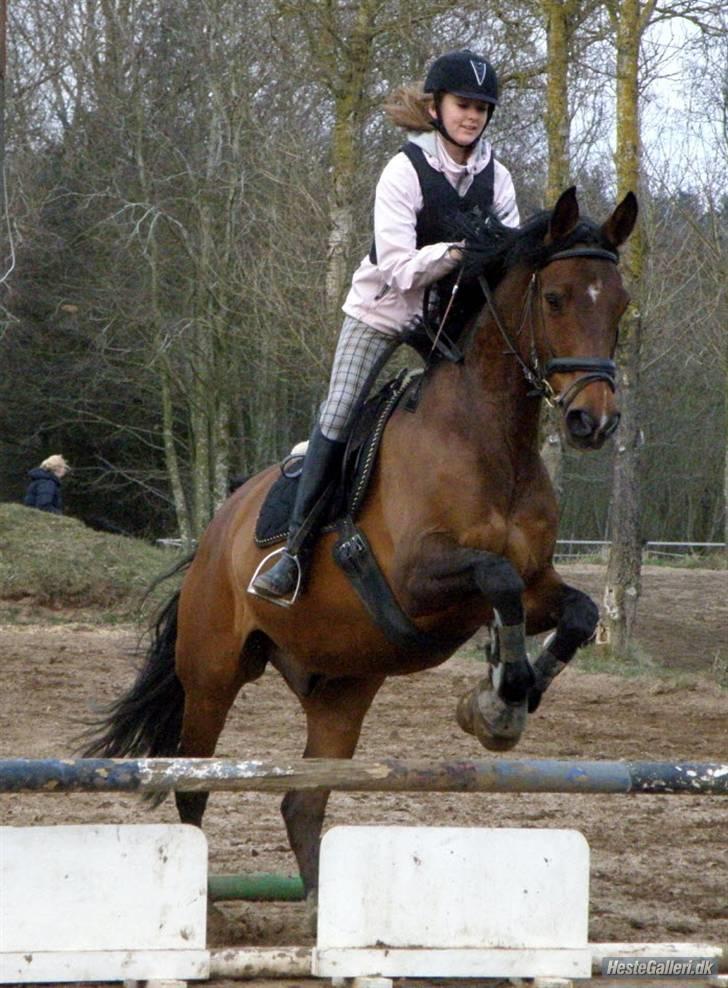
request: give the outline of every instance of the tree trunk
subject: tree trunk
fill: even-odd
[[[146,255],[148,268],[153,353],[159,373],[163,445],[165,454],[165,465],[173,498],[179,534],[186,548],[191,547],[193,536],[193,525],[186,499],[174,437],[174,418],[169,360],[163,337],[163,324],[160,297],[160,262],[157,232],[154,226],[150,231]],[[147,168],[144,145],[145,119],[143,109],[138,106],[135,117],[135,152],[138,180],[144,201],[151,203],[153,199]]]
[[[542,0],[542,10],[546,25],[547,39],[547,75],[545,116],[548,148],[548,170],[545,197],[546,206],[550,208],[569,184],[570,172],[570,153],[569,149],[570,121],[568,86],[568,75],[570,36],[569,17],[573,5],[570,0]],[[541,426],[541,453],[558,499],[562,494],[562,485],[564,452],[561,428],[561,414],[559,410],[546,407],[543,411]]]
[[[541,432],[542,436],[540,454],[547,471],[558,500],[563,496],[563,442],[557,419],[560,413],[551,409],[546,409],[543,415],[541,425]]]
[[[724,564],[726,569],[728,569],[728,358],[726,361],[726,372],[724,402],[724,410],[726,430],[725,440],[724,461],[723,507],[724,511],[723,538],[724,544]],[[728,341],[725,346],[728,350]]]
[[[623,273],[633,300],[621,323],[619,350],[621,421],[616,437],[616,452],[612,491],[611,522],[611,542],[604,594],[605,623],[612,652],[617,657],[626,657],[630,648],[641,590],[640,473],[640,449],[642,442],[640,426],[640,373],[642,342],[642,315],[640,309],[640,281],[644,264],[644,245],[639,223],[623,256]],[[639,94],[638,90],[640,38],[652,12],[650,4],[641,9],[640,0],[623,0],[618,9],[617,32],[617,134],[616,163],[618,200],[629,191],[637,192],[639,184],[640,154]]]
[[[347,276],[348,251],[353,229],[353,211],[351,199],[351,175],[345,169],[345,165],[334,155],[334,174],[331,201],[326,273],[326,306],[334,327],[338,332],[337,311],[341,303]],[[350,134],[336,134],[335,142],[342,145],[347,144]]]
[[[199,536],[226,497],[230,467],[231,386],[233,373],[230,334],[226,313],[229,308],[232,270],[234,262],[233,237],[235,228],[231,218],[240,207],[233,185],[226,198],[226,210],[219,216],[217,191],[226,178],[224,153],[232,132],[230,113],[214,72],[215,42],[222,25],[216,22],[210,32],[208,57],[209,69],[204,83],[209,103],[203,134],[204,145],[207,149],[204,184],[199,196],[197,219],[199,233],[198,290],[196,301],[197,333],[197,361],[193,394],[193,488],[195,529]]]
[[[361,133],[366,112],[366,78],[370,67],[375,18],[379,5],[378,0],[364,0],[359,5],[355,23],[347,44],[348,61],[339,78],[332,82],[335,105],[335,120],[332,145],[332,185],[326,277],[326,294],[327,310],[334,324],[334,330],[338,334],[339,312],[348,278],[348,255],[351,247],[354,222],[354,181],[359,161]]]
[[[6,92],[5,82],[6,72],[6,37],[7,5],[6,0],[0,0],[0,218],[5,221],[6,215],[5,202],[6,198],[5,181],[5,126]]]
[[[193,540],[191,522],[188,512],[174,439],[173,416],[173,407],[166,355],[162,355],[160,362],[160,375],[162,418],[162,430],[165,455],[166,467],[174,502],[180,537],[186,549],[190,549]]]
[[[568,87],[569,44],[570,39],[568,19],[571,5],[563,0],[543,0],[542,4],[547,33],[547,76],[545,117],[548,146],[548,171],[546,191],[546,205],[551,207],[569,184],[570,172],[569,138],[570,122]]]
[[[641,431],[639,427],[639,374],[641,335],[641,318],[638,310],[632,305],[622,321],[620,352],[620,407],[622,416],[616,439],[616,452],[613,476],[611,514],[611,547],[608,560],[604,598],[605,622],[613,655],[624,658],[628,655],[633,633],[641,587],[640,476],[640,463]]]

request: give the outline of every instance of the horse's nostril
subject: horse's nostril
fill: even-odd
[[[589,412],[581,409],[575,409],[568,412],[566,418],[566,425],[571,435],[577,438],[585,438],[592,435],[597,430],[597,422]]]

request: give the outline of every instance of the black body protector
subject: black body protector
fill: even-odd
[[[494,160],[492,154],[485,168],[475,175],[470,187],[464,196],[460,196],[441,171],[437,171],[428,164],[423,149],[409,141],[401,150],[409,159],[417,173],[423,197],[423,206],[417,217],[417,249],[437,242],[452,240],[455,232],[457,214],[478,211],[483,215],[492,208],[494,196]]]
[[[416,228],[416,245],[418,249],[431,244],[458,239],[459,218],[467,213],[483,216],[492,208],[494,199],[494,158],[492,154],[485,168],[475,175],[469,189],[464,196],[460,196],[444,175],[430,166],[422,149],[416,144],[408,141],[400,150],[408,157],[418,176],[423,199],[422,209],[417,213]],[[457,269],[429,287],[425,294],[423,317],[436,332],[450,301],[453,287],[458,275]],[[482,293],[476,284],[462,287],[447,317],[447,333],[451,339],[456,340],[473,309],[482,306]],[[369,257],[372,264],[377,262],[376,247],[373,242]]]

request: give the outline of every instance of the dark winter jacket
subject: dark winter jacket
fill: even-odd
[[[35,468],[29,471],[31,482],[27,489],[24,500],[26,506],[53,513],[63,514],[63,506],[60,479],[51,471],[40,468]]]

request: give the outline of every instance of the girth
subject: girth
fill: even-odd
[[[339,521],[338,528],[341,537],[332,550],[333,558],[346,575],[370,616],[389,641],[405,651],[411,651],[421,656],[423,652],[430,656],[451,654],[469,638],[470,634],[446,638],[422,631],[408,618],[397,601],[372,551],[364,532],[356,526],[350,516]]]

